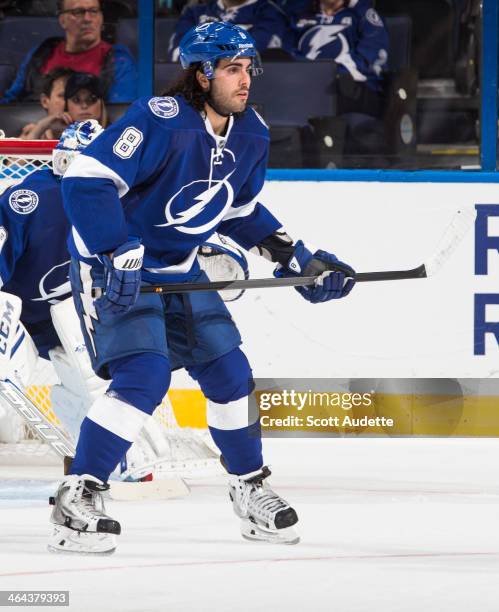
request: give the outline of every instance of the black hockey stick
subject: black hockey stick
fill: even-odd
[[[475,209],[467,209],[462,211],[458,211],[444,233],[435,252],[429,259],[414,269],[356,273],[356,282],[370,282],[426,278],[436,274],[456,249],[471,226],[475,218]],[[218,291],[226,289],[246,289],[303,286],[314,284],[318,277],[314,276],[305,276],[302,277],[270,278],[193,283],[170,283],[155,285],[146,285],[141,287],[140,293],[181,293],[203,291]],[[92,289],[92,297],[96,298],[102,295],[102,289]]]
[[[415,269],[387,271],[356,273],[356,282],[371,282],[397,280],[426,278],[437,273],[455,250],[460,243],[475,219],[475,209],[467,209],[462,211],[458,211],[445,231],[434,254],[426,261]],[[141,293],[180,293],[202,291],[217,291],[225,289],[242,289],[303,286],[314,284],[318,277],[312,276],[304,277],[269,278],[227,281],[222,281],[198,283],[172,283],[156,285],[148,285],[141,287]]]
[[[221,281],[197,283],[171,283],[158,285],[142,286],[140,292],[143,293],[181,293],[203,291],[218,291],[226,289],[247,289],[304,286],[313,284],[320,277],[314,276],[304,276],[302,277],[268,278],[228,281]],[[409,270],[372,272],[360,273],[356,273],[356,281],[361,282],[395,280],[422,278],[427,277],[427,273],[424,263],[417,268]]]

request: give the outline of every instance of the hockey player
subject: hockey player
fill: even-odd
[[[142,283],[206,280],[196,261],[197,248],[215,229],[247,249],[253,249],[278,264],[277,275],[321,274],[319,283],[298,290],[312,304],[346,296],[355,282],[353,269],[325,251],[311,252],[301,240],[293,243],[274,216],[257,199],[264,182],[269,142],[268,128],[254,110],[245,108],[252,76],[261,72],[253,39],[243,28],[219,21],[192,28],[180,42],[180,59],[185,70],[184,78],[167,97],[141,98],[74,162],[63,181],[64,204],[72,224],[70,280],[85,339],[96,373],[111,380],[108,392],[93,404],[83,423],[70,474],[59,486],[51,519],[55,526],[49,549],[93,553],[113,552],[121,525],[104,513],[101,496],[113,465],[124,454],[168,388],[172,368],[185,367],[208,399],[207,418],[211,435],[221,451],[229,477],[229,492],[235,513],[241,518],[242,535],[251,540],[293,544],[299,540],[292,526],[299,520],[294,509],[268,486],[269,469],[264,465],[259,425],[248,421],[247,397],[253,388],[251,368],[239,345],[242,339],[218,293],[208,292],[177,295],[139,294]]]
[[[68,277],[70,259],[65,238],[69,231],[69,223],[63,211],[60,180],[70,161],[93,139],[103,130],[96,121],[88,121],[80,124],[73,124],[65,130],[53,154],[53,170],[39,170],[26,177],[22,182],[6,190],[0,197],[0,305],[2,316],[2,341],[0,349],[0,379],[11,378],[22,388],[28,386],[38,358],[49,359],[49,351],[62,344],[51,315],[51,307],[69,298],[72,293]],[[22,432],[22,421],[18,415],[0,406],[0,440],[7,442],[17,442]]]
[[[78,320],[72,304],[70,283],[68,279],[70,258],[67,247],[67,236],[71,227],[63,209],[61,190],[61,178],[71,161],[95,138],[102,132],[102,128],[95,120],[71,124],[64,132],[52,155],[52,169],[34,171],[20,183],[6,190],[0,198],[0,380],[10,379],[22,389],[26,389],[37,369],[38,357],[51,360],[62,384],[53,385],[51,396],[52,408],[72,438],[76,441],[80,424],[94,398],[103,393],[108,384],[94,375],[83,343]],[[154,466],[160,464],[165,450],[160,427],[151,419],[136,445],[120,461],[117,477],[121,479],[138,479],[154,471]],[[16,443],[23,437],[24,421],[19,415],[0,403],[0,442]]]

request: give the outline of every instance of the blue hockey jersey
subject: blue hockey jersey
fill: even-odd
[[[216,21],[224,21],[236,24],[248,30],[255,41],[257,49],[261,52],[270,48],[286,48],[292,44],[292,33],[290,24],[283,11],[271,0],[246,0],[237,6],[226,8],[221,0],[212,0],[206,3],[186,6],[176,25],[175,30],[169,45],[169,56],[172,61],[178,61],[179,55],[178,46],[181,39],[186,32],[193,27],[204,23]]]
[[[194,270],[198,246],[216,231],[229,236],[245,248],[250,248],[279,228],[280,224],[257,199],[264,183],[269,144],[268,128],[252,108],[239,116],[230,118],[225,136],[215,135],[209,122],[180,96],[143,98],[134,103],[123,117],[99,135],[71,165],[61,182],[65,209],[73,226],[69,243],[70,251],[74,256],[90,263],[96,263],[92,256],[113,251],[132,236],[140,237],[145,247],[143,279],[183,277]]]
[[[383,77],[383,72],[387,67],[389,43],[387,31],[381,18],[374,8],[367,2],[363,1],[350,8],[345,8],[331,16],[321,12],[307,11],[294,20],[296,55],[301,58],[312,60],[321,59],[334,59],[338,66],[338,72],[348,72],[355,81],[364,82],[372,89],[379,90]]]
[[[48,170],[42,170],[34,173],[15,186],[11,187],[0,196],[0,283],[3,290],[21,297],[23,303],[21,319],[29,329],[31,324],[50,320],[50,306],[70,296],[71,290],[68,278],[69,258],[66,241],[70,226],[63,209],[59,179]]]

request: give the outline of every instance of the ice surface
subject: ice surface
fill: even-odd
[[[197,610],[232,611],[316,610],[359,611],[497,611],[499,607],[499,439],[342,439],[290,440],[266,440],[267,460],[273,467],[272,486],[297,507],[302,542],[295,547],[250,543],[239,538],[238,521],[233,514],[223,478],[194,482],[188,498],[161,502],[113,502],[108,505],[109,513],[121,521],[123,531],[116,554],[107,558],[55,555],[46,552],[46,537],[49,530],[47,497],[52,491],[57,468],[0,468],[0,590],[63,589],[70,590],[70,610],[101,611]]]

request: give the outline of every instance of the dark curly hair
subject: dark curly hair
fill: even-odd
[[[183,71],[183,74],[169,87],[161,94],[164,96],[169,96],[182,95],[187,102],[189,104],[195,109],[199,111],[203,111],[205,107],[205,104],[209,97],[209,93],[204,91],[201,87],[196,76],[197,71],[200,70],[200,64],[193,64]]]

